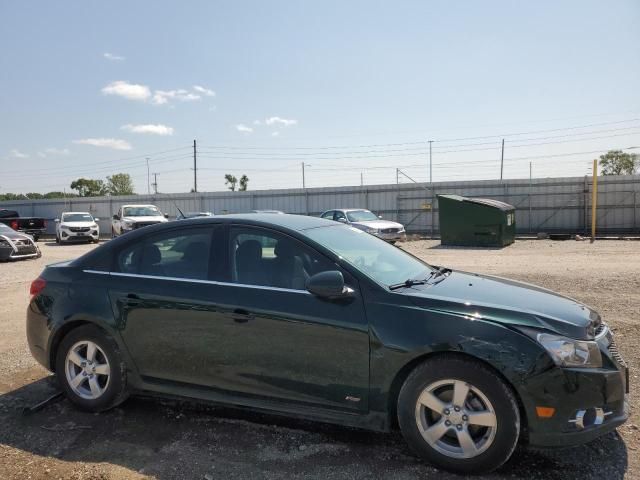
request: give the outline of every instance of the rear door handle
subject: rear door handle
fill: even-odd
[[[142,301],[138,295],[131,293],[127,295],[127,302],[126,300],[127,305],[131,306],[135,306],[139,305]]]
[[[254,320],[254,315],[247,311],[242,309],[237,309],[233,311],[232,316],[235,322],[240,323],[246,323],[250,320]]]

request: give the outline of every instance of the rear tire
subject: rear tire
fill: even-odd
[[[517,401],[512,391],[493,370],[478,361],[447,355],[427,361],[415,368],[402,386],[398,400],[398,418],[403,436],[413,451],[426,460],[442,468],[456,473],[469,474],[487,473],[499,467],[509,459],[516,447],[520,432],[520,416]]]
[[[82,410],[98,412],[110,409],[123,402],[128,396],[126,376],[126,366],[116,342],[109,335],[99,328],[93,325],[84,325],[73,330],[65,336],[59,346],[56,357],[56,374],[60,386],[69,400]]]

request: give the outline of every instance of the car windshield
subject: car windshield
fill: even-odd
[[[428,277],[433,268],[399,249],[359,229],[353,227],[337,225],[333,226],[310,229],[304,232],[309,238],[317,242],[333,252],[363,273],[379,283],[388,286],[404,282],[408,279],[423,279]]]
[[[63,215],[62,220],[64,222],[92,222],[94,221],[93,217],[89,214],[77,213],[79,214],[67,214]]]
[[[162,216],[161,212],[155,207],[151,206],[142,206],[138,207],[125,207],[123,210],[123,216],[127,217],[146,216]]]
[[[350,222],[374,221],[379,219],[375,214],[370,211],[366,210],[359,210],[355,211],[351,211],[345,212]]]

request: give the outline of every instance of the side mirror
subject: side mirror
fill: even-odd
[[[119,220],[119,216],[116,214],[114,214],[112,218],[114,219],[112,220]]]
[[[58,219],[57,217],[54,221],[57,223],[61,222],[60,221],[59,217]]]
[[[306,281],[306,289],[312,294],[322,298],[326,298],[330,299],[347,297],[352,295],[353,290],[347,287],[346,287],[342,273],[338,271],[326,271],[315,274]]]
[[[346,218],[342,217],[343,218],[338,218],[337,222],[338,221],[342,223],[347,223],[347,222]]]
[[[94,216],[94,222],[97,222],[101,220],[99,218],[95,218]]]
[[[168,219],[169,217],[169,215],[165,213],[164,216],[165,219]]]
[[[378,218],[381,219],[383,218],[382,215],[378,215]]]

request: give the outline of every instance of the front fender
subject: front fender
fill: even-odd
[[[387,411],[395,402],[395,397],[405,378],[415,364],[436,354],[452,352],[464,354],[487,364],[496,370],[507,380],[520,396],[528,379],[554,367],[553,363],[542,347],[526,336],[499,323],[467,316],[428,310],[411,304],[399,305],[394,300],[393,304],[375,303],[367,308],[371,327],[370,390],[370,405],[372,410]]]

